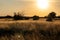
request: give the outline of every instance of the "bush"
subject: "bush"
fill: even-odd
[[[39,16],[34,15],[33,18],[33,20],[39,20]]]

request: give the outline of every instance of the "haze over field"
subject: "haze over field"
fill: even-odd
[[[32,16],[32,15],[45,16],[48,15],[49,12],[53,11],[57,13],[57,15],[60,15],[60,0],[46,0],[45,1],[43,0],[42,3],[38,3],[41,2],[41,1],[38,0],[0,0],[0,14],[1,16],[5,16],[5,15],[13,15],[14,12],[18,12],[18,11],[20,12],[20,11],[24,11],[24,13],[25,15]],[[42,5],[39,5],[39,4],[42,4]],[[45,6],[43,6],[43,3]],[[43,8],[41,8],[42,6]],[[39,2],[38,1],[39,1]],[[48,5],[47,4],[48,4]],[[46,6],[47,5],[47,6]]]

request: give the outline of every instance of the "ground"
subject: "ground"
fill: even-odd
[[[46,21],[46,19],[40,19],[40,20],[17,20],[16,22],[15,20],[5,20],[5,19],[0,19],[0,29],[3,29],[4,31],[2,32],[2,34],[1,34],[1,30],[0,30],[0,35],[1,37],[0,37],[0,40],[60,40],[60,20],[55,20],[51,22]],[[3,32],[6,32],[7,34],[5,34],[3,35]],[[7,31],[7,30],[9,30]],[[7,34],[9,34],[7,35]],[[12,32],[12,33],[11,33]],[[1,35],[2,35],[2,36]],[[8,36],[9,35],[9,36]]]

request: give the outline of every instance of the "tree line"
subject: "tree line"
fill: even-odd
[[[31,17],[27,17],[23,15],[22,16],[22,12],[21,14],[17,13],[14,13],[14,17],[13,15],[14,20],[27,20],[31,18],[34,20],[38,20],[42,17],[40,17],[36,15],[35,15]],[[57,18],[60,18],[60,16],[56,16],[56,13],[55,12],[51,12],[45,17],[42,18],[46,18],[46,21],[52,21]]]
[[[15,20],[27,20],[31,19],[36,20],[38,20],[42,17],[40,17],[36,15],[32,16],[33,17],[24,16],[24,14],[23,13],[19,13],[18,11],[18,13],[14,12],[14,16],[6,15],[8,16],[2,16],[4,17],[0,16],[0,18],[13,18]],[[51,12],[46,16],[42,18],[47,18],[46,19],[46,21],[52,21],[57,18],[59,18],[60,20],[60,16],[56,16],[56,13],[55,12]]]

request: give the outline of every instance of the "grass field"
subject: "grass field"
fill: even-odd
[[[31,20],[26,20],[12,21],[5,21],[1,20],[0,23],[0,40],[60,40],[60,20],[56,20],[52,22],[48,22],[43,20],[39,20],[35,21]]]

